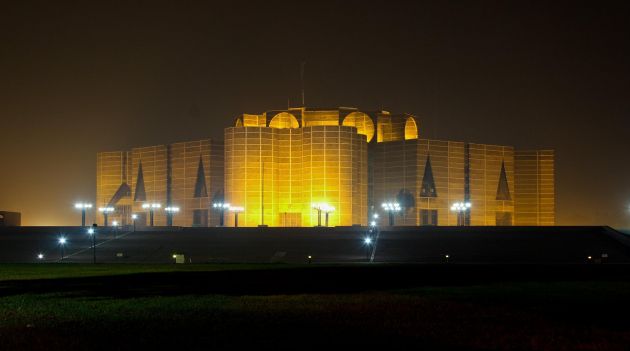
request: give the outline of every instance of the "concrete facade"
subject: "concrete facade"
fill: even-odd
[[[240,209],[239,226],[285,226],[289,227],[325,225],[325,215],[319,216],[315,207],[324,205],[329,209],[328,224],[332,226],[368,225],[374,213],[380,214],[379,225],[389,224],[381,203],[398,203],[401,209],[394,217],[394,224],[400,226],[440,225],[505,226],[516,225],[539,226],[555,224],[554,150],[519,150],[511,146],[424,139],[421,134],[418,117],[408,114],[392,114],[386,111],[361,111],[355,108],[309,108],[299,107],[237,116],[233,125],[224,130],[224,142],[203,140],[135,148],[127,151],[102,152],[97,155],[97,207],[115,207],[110,221],[117,220],[122,224],[131,224],[131,214],[138,215],[137,224],[147,224],[149,213],[142,205],[152,203],[160,204],[162,209],[154,211],[154,225],[211,226],[219,224],[219,212],[212,210],[212,202],[223,201]],[[450,208],[457,202],[470,203],[470,208],[459,214]],[[181,212],[169,218],[163,207],[178,206]],[[226,211],[225,225],[235,225],[236,214]],[[100,224],[104,217],[97,212]]]

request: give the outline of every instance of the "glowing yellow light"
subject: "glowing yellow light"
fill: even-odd
[[[412,117],[408,117],[405,122],[405,140],[416,139],[418,139],[418,130],[416,122],[414,118]]]

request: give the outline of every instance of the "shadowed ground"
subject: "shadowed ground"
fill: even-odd
[[[384,349],[425,347],[429,349],[459,348],[463,349],[624,350],[630,342],[630,304],[626,303],[630,292],[630,273],[627,265],[370,265],[366,264],[344,265],[103,265],[41,264],[41,265],[0,265],[0,344],[2,349],[145,349],[149,348],[220,349],[248,348],[305,349],[342,347],[355,349],[380,347]]]
[[[313,228],[178,228],[146,228],[142,232],[116,231],[111,228],[98,228],[96,257],[99,263],[171,263],[173,253],[184,254],[187,262],[198,263],[252,262],[265,263],[280,261],[290,263],[306,263],[309,255],[315,263],[364,262],[373,247],[366,247],[363,240],[367,235],[367,228],[357,227]],[[374,238],[374,262],[442,263],[448,254],[450,262],[459,263],[584,263],[589,255],[595,260],[605,254],[609,263],[630,263],[630,237],[607,227],[396,227],[382,229],[378,237]],[[45,262],[54,262],[60,260],[61,252],[57,239],[63,235],[68,239],[64,252],[65,262],[88,263],[92,261],[91,239],[84,228],[72,227],[20,227],[0,229],[0,262],[6,263],[25,262],[38,262],[37,253],[43,253]]]

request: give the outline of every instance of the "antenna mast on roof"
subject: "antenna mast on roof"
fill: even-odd
[[[304,71],[306,62],[302,60],[301,65],[300,73],[301,81],[301,91],[302,103],[302,107],[306,106],[305,105],[305,98],[304,79]]]

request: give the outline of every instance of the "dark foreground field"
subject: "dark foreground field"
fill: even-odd
[[[430,349],[626,350],[630,344],[630,274],[626,265],[382,265],[304,266],[282,265],[99,265],[41,264],[41,265],[0,265],[0,348],[8,350],[37,349],[46,350],[99,349],[233,349],[245,347],[249,349],[351,349],[370,348],[393,349],[422,347]]]

